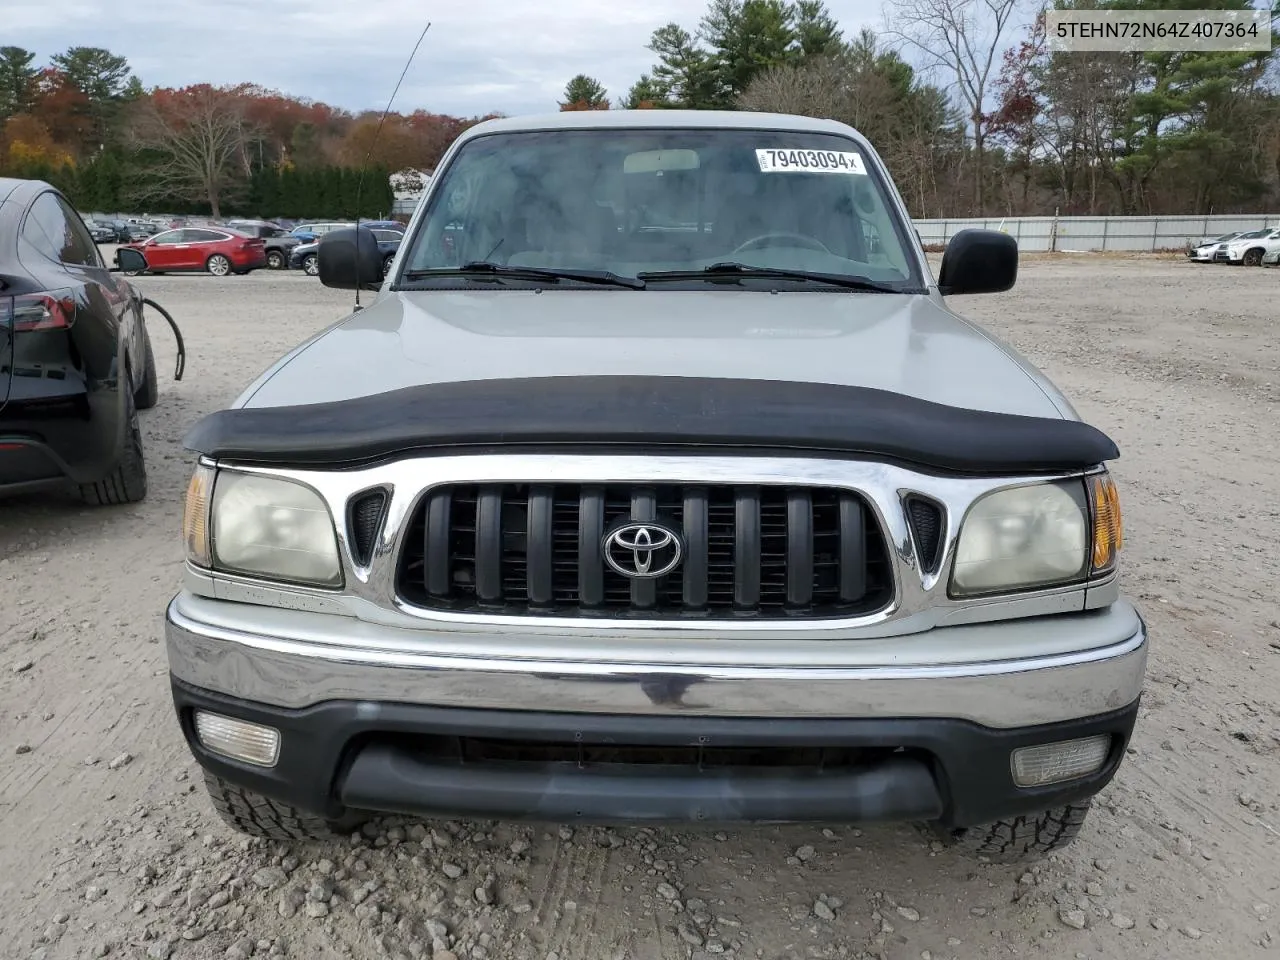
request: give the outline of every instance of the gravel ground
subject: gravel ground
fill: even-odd
[[[1128,762],[1098,803],[1081,839],[1065,853],[1026,869],[989,865],[933,848],[910,828],[590,829],[386,820],[341,843],[293,847],[242,838],[216,820],[171,714],[160,616],[180,579],[179,510],[190,466],[180,438],[196,418],[225,404],[272,359],[346,312],[350,298],[299,274],[141,279],[138,286],[170,308],[184,328],[189,352],[186,379],[172,383],[173,341],[161,323],[153,331],[162,375],[160,406],[143,414],[152,493],[141,506],[89,511],[56,496],[0,501],[0,936],[3,958],[245,958],[250,956],[569,960],[874,957],[889,960],[961,958],[1241,958],[1280,955],[1280,736],[1277,465],[1280,442],[1280,339],[1275,337],[1280,271],[1199,266],[1167,259],[1028,258],[1014,292],[957,303],[1040,364],[1123,450],[1117,469],[1126,503],[1127,589],[1147,614],[1154,642],[1143,712]]]

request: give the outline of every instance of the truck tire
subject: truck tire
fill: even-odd
[[[941,831],[940,839],[945,843],[967,853],[994,861],[1008,863],[1038,859],[1054,851],[1062,849],[1075,840],[1084,824],[1092,804],[1091,798],[1079,803],[1070,804],[1036,814],[1019,816],[976,827]]]
[[[350,835],[366,818],[353,813],[339,822],[330,821],[233,784],[205,770],[204,775],[205,785],[213,807],[222,820],[237,831],[255,837],[277,840],[329,840]]]
[[[91,505],[115,505],[139,502],[145,498],[147,491],[147,479],[139,421],[133,391],[125,391],[127,434],[121,458],[114,470],[99,482],[78,485],[82,501]]]
[[[138,410],[150,409],[156,405],[159,396],[158,385],[158,378],[151,340],[148,331],[144,330],[144,372],[143,381],[138,388],[135,394],[135,403]]]

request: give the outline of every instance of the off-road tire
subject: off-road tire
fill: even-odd
[[[935,831],[943,842],[969,854],[998,862],[1007,863],[1039,859],[1054,851],[1064,848],[1076,839],[1084,824],[1092,804],[1091,799],[1035,814],[1019,816],[972,828]]]
[[[144,372],[143,381],[139,386],[135,394],[135,404],[138,410],[152,409],[157,403],[159,397],[158,378],[151,340],[148,331],[144,329]]]
[[[228,782],[205,770],[203,779],[213,807],[223,821],[235,830],[250,836],[275,840],[330,840],[349,836],[367,818],[353,814],[339,822],[333,822]]]
[[[211,274],[217,276],[225,276],[229,275],[233,272],[231,261],[225,255],[219,254],[213,254],[206,260],[206,270]],[[224,262],[226,265],[225,269],[221,267]]]
[[[121,458],[113,471],[100,481],[79,485],[79,493],[82,500],[89,505],[116,505],[139,502],[145,498],[147,491],[147,479],[139,421],[133,391],[125,391],[126,438]]]
[[[268,269],[279,270],[284,269],[287,265],[285,255],[279,250],[274,249],[267,251],[266,257]]]
[[[1259,248],[1255,248],[1245,252],[1242,262],[1246,266],[1260,266],[1262,262],[1262,258],[1264,254],[1263,250]]]

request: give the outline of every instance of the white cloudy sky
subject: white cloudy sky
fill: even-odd
[[[580,71],[599,78],[614,98],[622,95],[655,58],[645,47],[653,30],[673,19],[692,31],[706,3],[651,0],[636,4],[608,4],[586,0],[455,0],[437,4],[400,0],[167,0],[156,3],[111,3],[104,14],[101,0],[0,0],[0,41],[34,50],[41,61],[71,45],[100,46],[126,56],[145,85],[178,86],[196,82],[225,83],[253,82],[354,110],[384,107],[416,38],[428,19],[433,23],[395,102],[396,110],[426,109],[460,115],[478,115],[494,110],[511,114],[553,110],[566,81]],[[828,0],[828,6],[849,36],[863,26],[882,27],[881,0]]]

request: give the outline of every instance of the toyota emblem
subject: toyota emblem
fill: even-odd
[[[665,575],[676,569],[682,560],[683,550],[679,534],[665,525],[651,521],[634,521],[618,526],[605,535],[602,546],[605,560],[615,572],[632,579],[654,579]]]

